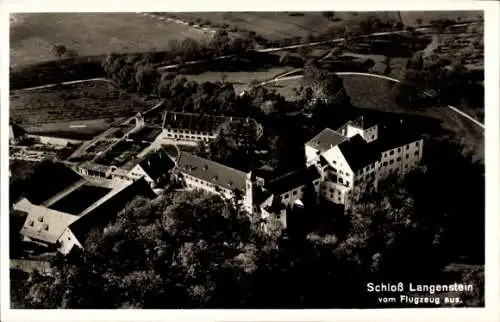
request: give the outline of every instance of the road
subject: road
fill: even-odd
[[[340,76],[345,75],[356,75],[361,76],[372,77],[386,80],[398,83],[401,83],[401,81],[395,78],[390,77],[382,75],[374,74],[370,73],[352,72],[336,72],[336,74]],[[484,130],[486,126],[471,116],[467,114],[455,107],[450,105],[445,105],[445,107],[462,116],[466,118]],[[272,80],[266,81],[259,84],[261,86],[282,81],[295,79],[299,79],[303,77],[303,75],[296,75],[294,76],[277,77]],[[422,90],[423,94],[429,97],[433,97],[432,94]]]
[[[290,45],[288,46],[269,48],[248,50],[251,52],[264,53],[268,53],[280,51],[285,50],[316,46],[346,41],[345,37],[341,37],[335,39],[313,42],[302,44]],[[209,61],[225,59],[234,57],[237,55],[225,55],[227,56],[222,56],[211,59],[197,60],[179,64],[174,64],[163,66],[157,68],[161,71],[171,69],[175,69],[180,67],[205,63]],[[396,31],[377,32],[364,35],[356,36],[353,38],[371,37],[382,36],[387,35],[404,34],[409,32],[406,30],[394,30]],[[465,23],[452,25],[451,27],[459,27],[481,23],[479,22],[471,22],[469,23]],[[415,28],[414,31],[424,31],[434,29],[430,27],[422,27],[420,28]]]

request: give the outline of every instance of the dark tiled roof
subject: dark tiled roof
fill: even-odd
[[[252,199],[254,204],[259,205],[261,204],[273,195],[269,192],[265,190],[260,187],[257,187],[253,189],[253,197]]]
[[[168,128],[181,129],[193,131],[211,132],[212,133],[217,131],[220,126],[227,122],[237,118],[228,117],[224,116],[220,116],[197,114],[187,113],[169,112],[164,113],[163,128]]]
[[[422,134],[417,131],[411,130],[412,127],[407,125],[404,120],[401,122],[396,124],[392,124],[384,126],[379,126],[378,133],[378,139],[369,144],[374,146],[380,153],[399,147],[418,140],[422,139]]]
[[[177,164],[177,166],[180,172],[185,173],[213,184],[227,189],[245,191],[246,185],[247,173],[241,171],[207,159],[202,158],[186,152],[181,152]]]
[[[374,162],[380,158],[380,153],[378,149],[373,145],[368,143],[358,134],[343,142],[339,146],[340,150],[350,167],[352,171],[356,171],[363,168],[369,164]]]
[[[154,153],[149,154],[146,158],[139,163],[141,167],[148,175],[151,179],[156,180],[159,178],[176,165],[168,155],[164,149],[160,149]]]
[[[161,133],[162,129],[163,128],[155,127],[145,127],[140,130],[136,132],[129,135],[129,138],[135,140],[140,140],[149,142],[153,142],[157,136]]]
[[[329,149],[333,146],[337,145],[344,141],[346,138],[339,133],[328,128],[326,128],[323,130],[312,139],[306,143],[306,144],[323,152]]]
[[[312,182],[312,181],[321,177],[318,171],[314,165],[309,167],[300,169],[296,171],[286,174],[276,179],[269,182],[266,187],[271,193],[275,194],[279,194],[287,192],[296,188]]]

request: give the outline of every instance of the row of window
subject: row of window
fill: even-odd
[[[388,164],[391,165],[394,163],[394,159],[390,159],[392,160],[389,160],[389,164],[388,161],[384,161],[382,164],[382,166],[387,166]],[[418,156],[419,155],[419,151],[415,151],[414,154],[414,156]],[[397,162],[401,161],[401,157],[399,157],[396,159],[396,163]],[[410,156],[410,154],[406,154],[406,160],[408,160]]]
[[[167,129],[167,133],[170,132],[176,133],[179,134],[199,135],[202,135],[207,136],[212,135],[211,133],[198,131],[183,130],[171,129]]]
[[[402,148],[403,147],[399,147],[396,149],[394,149],[387,152],[383,153],[383,157],[391,156],[395,154],[395,150],[396,151],[399,153],[401,152]],[[408,151],[413,143],[411,143],[404,146],[404,149]],[[418,141],[414,143],[415,146],[415,147],[419,147],[419,141]]]
[[[211,140],[207,137],[194,136],[186,135],[180,135],[174,134],[176,135],[171,134],[167,134],[167,137],[170,137],[178,139],[186,139],[197,140],[208,141]]]

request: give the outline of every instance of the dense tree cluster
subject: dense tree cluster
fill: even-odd
[[[484,89],[480,82],[484,79],[484,75],[478,72],[472,71],[466,68],[463,62],[459,59],[452,61],[436,54],[430,55],[424,58],[421,53],[416,53],[413,57],[408,60],[404,75],[404,81],[394,87],[395,95],[397,102],[403,106],[420,106],[425,105],[426,100],[430,100],[428,96],[422,94],[421,89],[427,92],[433,97],[441,103],[460,106],[475,109],[484,107]]]
[[[217,138],[206,145],[202,144],[199,148],[199,155],[215,161],[238,169],[248,171],[255,168],[258,163],[256,156],[256,152],[259,136],[258,129],[258,125],[254,120],[247,119],[228,122],[220,128]]]

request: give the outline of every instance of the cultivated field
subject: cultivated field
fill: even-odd
[[[103,81],[96,81],[32,90],[21,90],[11,91],[10,96],[10,110],[11,116],[17,124],[24,126],[28,126],[32,125],[41,126],[40,124],[102,119],[112,119],[132,115],[137,112],[147,109],[146,104],[134,101],[129,95],[124,93],[111,84]],[[78,124],[73,124],[73,128],[79,128]]]
[[[160,51],[166,49],[169,40],[176,39],[183,39],[189,37],[195,39],[206,39],[206,35],[200,31],[185,25],[154,19],[134,13],[18,13],[11,15],[10,42],[10,63],[12,67],[38,63],[57,59],[52,50],[53,45],[60,44],[80,56],[89,56],[107,54],[113,51],[130,53],[141,52],[146,52],[154,50]]]
[[[324,32],[330,27],[335,26],[343,26],[347,24],[355,24],[363,18],[369,15],[375,15],[383,21],[390,19],[399,19],[395,13],[371,13],[365,12],[361,13],[335,12],[333,20],[329,20],[323,16],[320,12],[303,12],[299,13],[281,12],[188,12],[182,13],[166,14],[190,21],[205,24],[209,23],[214,26],[226,26],[229,30],[236,31],[253,31],[258,35],[270,40],[277,40],[286,38],[305,37],[310,34],[316,34]]]
[[[481,11],[400,11],[400,15],[403,23],[406,25],[417,26],[420,19],[422,25],[428,25],[432,20],[437,19],[451,19],[460,22],[483,19],[483,15]]]

